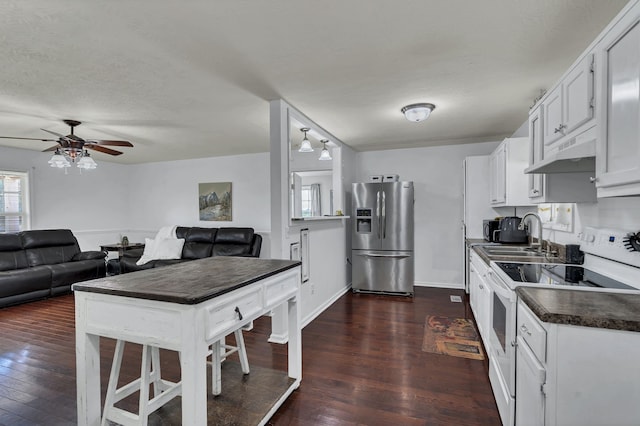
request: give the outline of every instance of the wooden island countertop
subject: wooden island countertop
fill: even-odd
[[[82,291],[184,304],[196,304],[301,265],[299,261],[272,259],[262,259],[239,257],[218,256],[180,263],[174,265],[107,277],[90,281],[77,283],[72,286],[74,291]]]

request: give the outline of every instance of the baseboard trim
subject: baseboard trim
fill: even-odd
[[[346,288],[341,289],[329,299],[306,317],[302,320],[301,324],[301,328],[303,328],[314,320],[318,316],[351,288],[350,284],[345,287]],[[280,344],[284,344],[288,343],[288,333],[284,333],[280,334],[271,333],[270,337],[268,338],[268,342]]]
[[[414,286],[419,287],[443,288],[455,289],[459,289],[464,290],[464,284],[448,283],[440,283],[420,282],[414,282]]]
[[[302,320],[302,328],[303,328],[310,323],[325,310],[336,301],[344,294],[351,289],[351,285],[349,284],[335,293],[333,297],[329,299],[306,317]]]

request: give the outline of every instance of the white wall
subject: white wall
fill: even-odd
[[[96,155],[97,169],[80,173],[77,167],[70,167],[67,175],[63,170],[50,168],[47,163],[52,154],[29,150],[0,147],[0,170],[28,172],[30,180],[31,222],[31,229],[47,229],[60,228],[71,229],[78,240],[82,250],[98,250],[100,244],[116,242],[122,228],[126,226],[129,209],[127,203],[127,195],[131,186],[129,175],[130,167],[100,160]]]
[[[603,227],[619,229],[636,232],[640,232],[640,196],[630,197],[604,198],[598,199],[597,203],[577,203],[574,219],[574,232],[570,233],[559,231],[545,230],[543,236],[547,239],[563,244],[580,244],[579,235],[585,226]]]
[[[486,143],[366,152],[356,153],[356,176],[358,181],[366,181],[369,175],[398,174],[401,180],[413,181],[415,193],[415,279],[416,285],[423,285],[461,288],[464,282],[461,259],[462,254],[462,232],[461,228],[463,203],[462,195],[463,187],[462,162],[464,157],[472,155],[484,155],[492,152],[500,142],[486,142]]]
[[[49,167],[47,163],[52,154],[19,149],[0,147],[0,170],[25,171],[30,172],[32,223],[32,229],[69,228],[74,232],[83,250],[97,250],[101,244],[118,242],[122,235],[127,235],[131,242],[140,242],[145,237],[154,235],[160,227],[171,224],[208,227],[247,226],[252,227],[263,236],[262,257],[269,257],[270,205],[269,168],[269,153],[132,165],[121,165],[96,159],[99,167],[92,171],[84,171],[80,176],[78,168],[71,167],[66,176],[63,171]],[[232,182],[232,222],[200,222],[198,211],[198,184],[202,182]]]
[[[252,227],[264,237],[261,257],[269,257],[270,207],[269,153],[254,154],[152,163],[131,166],[130,177],[131,182],[128,194],[127,203],[131,208],[127,218],[128,226],[137,237],[152,236],[160,227],[168,225],[211,227]],[[208,182],[232,182],[232,221],[221,222],[199,220],[198,184]]]
[[[349,225],[348,219],[335,219],[316,221],[289,221],[289,167],[291,159],[289,145],[290,137],[301,138],[298,134],[290,136],[290,122],[295,119],[298,123],[303,123],[325,138],[340,144],[339,140],[302,113],[282,100],[270,102],[271,178],[271,212],[272,252],[275,257],[289,258],[290,244],[300,241],[300,229],[309,229],[309,265],[310,279],[301,286],[301,313],[303,325],[308,323],[348,289],[350,281],[350,270],[347,260],[347,240]],[[351,180],[345,180],[351,173],[352,163],[344,163],[354,158],[352,149],[344,145],[340,150],[332,153],[333,161],[334,179],[345,187],[350,186]],[[282,313],[276,313],[274,332],[277,336],[271,335],[275,342],[285,338],[286,324],[282,322],[285,317]],[[314,154],[313,164],[307,164],[306,170],[316,169],[321,163]],[[334,209],[344,209],[335,199]]]

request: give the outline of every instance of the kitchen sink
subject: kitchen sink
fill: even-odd
[[[489,251],[488,254],[495,256],[505,256],[526,257],[545,257],[545,253],[539,253],[535,251],[514,251],[504,250],[502,251]]]
[[[542,252],[537,252],[537,247],[523,246],[483,246],[481,250],[484,250],[487,255],[492,256],[526,257],[536,257],[540,258],[557,257],[557,255],[549,254]]]
[[[508,254],[515,253],[537,253],[537,247],[523,246],[483,246],[483,250],[484,250],[488,253],[494,254],[501,253],[499,254],[508,253]]]

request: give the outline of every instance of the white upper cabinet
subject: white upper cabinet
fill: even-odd
[[[544,140],[546,145],[550,145],[564,135],[564,128],[562,114],[562,86],[558,86],[553,90],[552,90],[544,101],[542,109],[544,110],[544,114],[547,119],[544,124]]]
[[[593,77],[594,55],[590,54],[582,58],[552,91],[542,100],[542,108],[544,113],[543,136],[545,147],[545,152],[549,152],[556,147],[554,143],[578,130],[582,131],[589,127],[584,125],[591,122],[594,117],[594,81]]]
[[[544,141],[542,135],[543,129],[542,108],[538,107],[529,114],[529,129],[530,149],[529,166],[538,163],[544,159]],[[543,186],[544,174],[528,174],[529,186],[529,197],[533,199],[539,198],[544,196],[544,190]]]
[[[594,202],[596,201],[596,189],[590,178],[594,175],[590,172],[576,172],[572,173],[528,174],[528,193],[531,203]],[[545,159],[543,133],[545,118],[542,107],[538,106],[529,114],[529,166],[539,163]]]
[[[597,144],[596,169],[596,184],[598,197],[640,195],[640,4],[636,3],[633,7],[627,10],[622,17],[605,35],[596,48],[600,57],[599,78],[599,93],[603,103],[598,116],[599,126],[599,136]]]
[[[522,138],[508,138],[503,141],[490,156],[490,202],[493,207],[510,206],[519,206],[532,205],[528,196],[528,176],[524,175],[524,170],[527,166],[529,161],[529,147],[528,138],[524,137]]]
[[[564,101],[563,115],[564,121],[562,125],[565,133],[569,134],[594,118],[594,54],[589,54],[582,59],[565,78],[562,83],[563,97]]]

